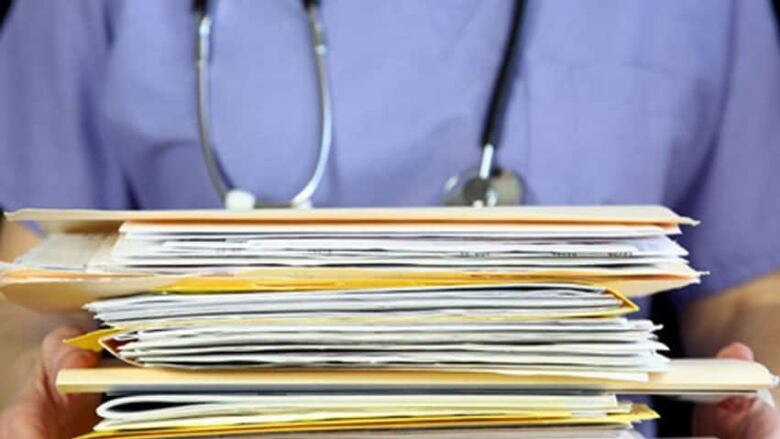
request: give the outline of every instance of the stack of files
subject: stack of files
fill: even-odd
[[[68,312],[88,302],[146,291],[192,292],[237,291],[291,291],[419,287],[428,286],[549,281],[588,283],[611,288],[633,298],[698,282],[700,273],[688,267],[685,251],[672,240],[682,226],[696,223],[659,206],[529,207],[455,208],[264,210],[257,212],[195,211],[119,211],[25,210],[7,215],[7,220],[36,222],[48,235],[41,245],[23,257],[2,276],[3,292],[9,299],[35,309]]]
[[[525,269],[594,267],[659,267],[665,264],[684,263],[685,250],[664,235],[664,230],[645,226],[610,226],[598,228],[577,226],[568,227],[496,225],[486,225],[477,230],[471,225],[432,225],[426,226],[402,224],[347,226],[339,224],[309,225],[223,224],[171,224],[127,222],[119,228],[120,233],[107,258],[93,262],[93,267],[106,270],[172,272],[195,270],[228,270],[232,267],[263,266],[342,266],[451,267],[521,267]]]
[[[458,288],[447,287],[406,290],[209,294],[146,294],[91,303],[85,306],[107,328],[80,339],[84,348],[105,349],[132,365],[174,368],[351,367],[397,367],[506,370],[515,373],[539,372],[644,379],[649,371],[666,371],[668,360],[657,352],[667,349],[652,333],[659,328],[646,320],[629,320],[619,316],[636,308],[618,293],[592,287],[562,284],[529,284]]]
[[[562,284],[531,284],[482,287],[449,287],[402,290],[380,290],[213,294],[146,294],[91,303],[85,305],[106,328],[79,339],[80,346],[97,350],[104,348],[132,365],[173,368],[354,367],[390,368],[397,367],[506,370],[516,374],[545,372],[645,380],[648,372],[666,370],[668,360],[657,352],[667,349],[652,334],[658,327],[646,320],[630,320],[617,316],[637,309],[617,293],[594,287]]]
[[[100,392],[110,396],[97,412],[102,420],[86,438],[222,437],[229,435],[345,432],[414,435],[448,431],[492,437],[633,437],[632,424],[658,417],[650,408],[618,398],[623,394],[667,394],[715,398],[770,388],[776,377],[754,362],[711,360],[669,360],[654,332],[660,328],[648,320],[627,318],[638,309],[631,298],[697,282],[700,274],[687,265],[686,251],[672,240],[682,226],[696,223],[663,208],[650,206],[603,207],[274,210],[251,212],[178,211],[174,212],[24,211],[10,215],[11,220],[33,220],[50,233],[45,241],[2,274],[0,285],[6,298],[42,311],[70,311],[80,308],[92,313],[101,328],[67,342],[84,349],[109,352],[113,359],[98,369],[62,371],[57,383],[62,392]]]

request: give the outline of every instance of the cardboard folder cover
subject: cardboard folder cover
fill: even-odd
[[[673,359],[668,372],[650,374],[647,382],[608,380],[580,377],[545,376],[490,372],[395,370],[391,371],[373,370],[274,370],[234,371],[183,371],[130,367],[126,366],[91,369],[65,369],[57,376],[58,391],[65,393],[137,392],[162,392],[185,388],[202,391],[275,389],[288,388],[412,388],[422,386],[433,388],[453,387],[479,389],[505,388],[514,389],[585,389],[606,390],[622,393],[662,394],[669,393],[747,393],[772,387],[777,384],[777,378],[762,365],[751,361],[716,359]]]
[[[126,221],[171,222],[256,222],[279,223],[401,223],[479,223],[598,224],[620,224],[653,225],[664,227],[683,225],[695,225],[697,221],[677,215],[669,209],[659,206],[515,206],[480,209],[455,207],[417,208],[321,208],[313,210],[287,209],[268,209],[245,211],[211,210],[117,211],[91,210],[25,209],[7,214],[8,221],[35,221],[49,232],[70,231],[78,232],[115,229]]]

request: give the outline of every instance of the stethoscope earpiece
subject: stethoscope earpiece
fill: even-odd
[[[239,189],[232,189],[227,192],[224,199],[225,208],[228,210],[251,210],[255,208],[257,202],[255,196],[251,193],[247,191]]]

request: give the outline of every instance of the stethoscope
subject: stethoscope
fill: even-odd
[[[208,114],[210,89],[209,72],[211,35],[213,27],[207,0],[194,0],[194,9],[196,28],[196,53],[195,57],[197,98],[197,109],[200,146],[209,177],[216,191],[228,209],[245,209],[275,207],[311,207],[311,200],[322,180],[331,151],[333,134],[333,112],[326,60],[327,49],[318,0],[301,0],[308,19],[315,63],[319,98],[320,128],[320,141],[317,160],[309,179],[299,192],[286,203],[269,203],[258,200],[251,192],[237,188],[231,188],[225,180],[217,163],[211,141],[210,120]],[[519,65],[525,0],[515,0],[510,31],[500,67],[492,91],[490,104],[481,135],[481,159],[477,167],[455,175],[446,181],[444,187],[444,205],[465,205],[478,207],[502,205],[520,204],[522,197],[522,181],[516,173],[496,166],[496,151],[499,145],[507,106]]]

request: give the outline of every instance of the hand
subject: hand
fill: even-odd
[[[780,439],[780,412],[758,397],[736,396],[727,399],[715,405],[699,405],[694,409],[693,420],[694,435],[704,435],[715,436],[722,439]],[[733,343],[722,349],[717,355],[717,358],[725,358],[753,360],[753,353],[748,347],[740,343]]]
[[[91,367],[95,365],[98,359],[95,354],[62,344],[62,340],[81,334],[79,330],[69,327],[61,327],[48,334],[41,345],[41,357],[39,363],[33,371],[30,380],[13,403],[0,414],[0,438],[5,439],[21,438],[34,439],[70,438],[88,432],[97,421],[95,410],[100,401],[100,396],[96,394],[61,395],[56,391],[55,382],[58,371],[64,368]]]

